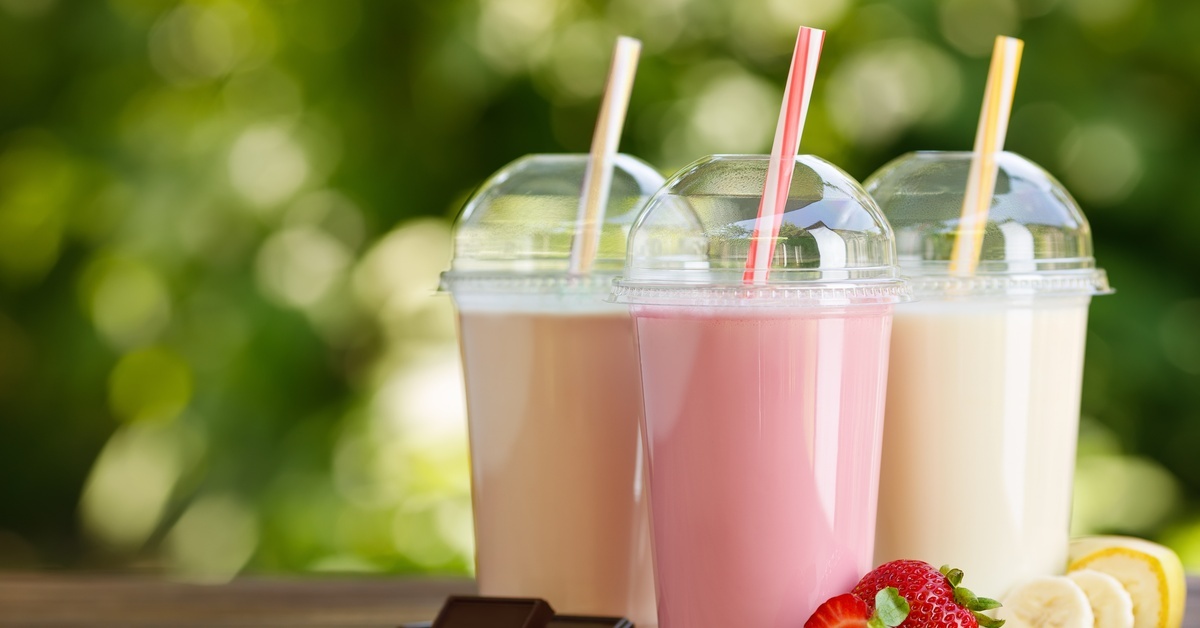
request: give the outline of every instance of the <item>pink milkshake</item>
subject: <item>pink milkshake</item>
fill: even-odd
[[[792,188],[774,249],[769,278],[762,284],[746,285],[742,274],[767,165],[766,157],[722,156],[706,158],[679,172],[651,201],[631,232],[625,275],[614,284],[615,300],[632,304],[641,368],[659,618],[662,628],[801,627],[823,600],[848,591],[871,568],[892,308],[907,292],[896,273],[892,235],[878,209],[855,181],[827,162],[807,155],[795,159]],[[693,215],[694,229],[679,228],[684,212]]]
[[[849,590],[871,566],[891,305],[845,311],[790,311],[756,314],[735,309],[673,311],[639,307],[635,312],[643,376],[651,492],[655,527],[671,531],[654,539],[659,575],[660,622],[665,626],[801,626],[823,600]]]

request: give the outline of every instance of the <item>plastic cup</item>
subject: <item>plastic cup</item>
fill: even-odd
[[[876,563],[908,557],[962,568],[978,594],[1001,598],[1014,583],[1032,576],[1062,573],[1066,567],[1087,316],[1091,296],[1110,292],[1105,273],[1095,267],[1089,226],[1077,204],[1059,182],[1029,160],[1009,152],[998,155],[998,178],[985,229],[980,263],[972,277],[952,276],[949,262],[959,221],[972,153],[919,152],[901,156],[870,177],[866,184],[895,230],[902,271],[912,284],[917,301],[897,308],[893,333],[876,556]]]
[[[743,273],[768,163],[768,156],[716,156],[703,158],[674,175],[646,207],[631,233],[625,275],[614,283],[614,301],[630,305],[636,328],[644,398],[644,431],[647,444],[659,622],[663,628],[753,627],[790,628],[801,627],[823,600],[849,591],[871,565],[889,336],[893,304],[905,298],[906,288],[898,277],[892,233],[877,207],[856,181],[831,164],[814,156],[796,157],[790,194],[766,283],[744,284]]]
[[[519,159],[497,172],[467,203],[456,225],[453,261],[442,282],[456,302],[466,385],[476,543],[476,576],[483,595],[544,598],[562,613],[627,616],[641,624],[653,623],[653,585],[639,428],[640,393],[632,326],[626,307],[606,302],[609,283],[622,267],[628,231],[638,210],[663,181],[652,167],[625,154],[616,157],[607,210],[593,272],[585,276],[570,276],[568,267],[587,155],[533,155]]]

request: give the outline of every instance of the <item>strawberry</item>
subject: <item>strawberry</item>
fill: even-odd
[[[893,586],[910,604],[910,613],[901,628],[998,628],[1005,622],[985,616],[982,611],[998,608],[1000,604],[994,600],[975,596],[970,590],[959,586],[963,577],[963,571],[943,566],[940,570],[925,562],[914,560],[899,560],[882,565],[864,576],[852,592],[872,610],[877,592]]]
[[[895,628],[903,621],[908,611],[908,605],[894,588],[885,588],[876,595],[874,608],[869,608],[867,603],[852,594],[844,594],[833,597],[822,604],[806,622],[804,628]]]

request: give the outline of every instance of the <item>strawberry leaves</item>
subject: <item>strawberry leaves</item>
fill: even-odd
[[[879,591],[875,598],[875,613],[868,622],[869,628],[896,628],[906,619],[910,611],[910,606],[905,598],[899,594],[898,588],[888,587]]]
[[[981,628],[999,628],[1004,625],[1005,620],[997,619],[985,615],[984,611],[995,609],[1001,607],[1001,603],[991,598],[979,597],[967,588],[959,586],[965,576],[962,570],[951,568],[947,565],[943,565],[939,571],[944,575],[953,587],[955,602],[971,611]]]

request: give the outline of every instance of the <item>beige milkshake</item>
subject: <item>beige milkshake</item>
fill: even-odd
[[[1032,576],[1059,573],[1066,565],[1074,456],[1076,446],[1088,298],[1084,297],[1021,303],[924,302],[898,307],[894,318],[880,492],[880,522],[877,535],[876,563],[913,557],[937,565],[950,563],[970,574],[975,590],[999,596],[1013,583]]]
[[[645,500],[641,479],[641,448],[638,432],[641,398],[631,320],[624,311],[601,313],[559,314],[464,312],[459,321],[467,385],[477,545],[477,575],[483,595],[545,597],[556,609],[583,614],[611,614],[622,609],[640,622],[653,622],[652,573]]]
[[[641,206],[662,184],[662,177],[645,163],[625,155],[616,155],[604,219],[595,228],[595,254],[587,273],[571,268],[572,246],[580,242],[578,213],[588,159],[586,155],[535,155],[521,158],[497,172],[468,202],[456,225],[454,257],[442,285],[451,292],[459,313],[459,335],[467,393],[478,586],[484,595],[545,598],[560,613],[627,617],[640,626],[655,626],[654,588],[640,430],[641,392],[632,321],[625,306],[606,303],[610,282],[623,266],[627,232]]]

